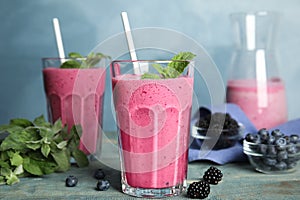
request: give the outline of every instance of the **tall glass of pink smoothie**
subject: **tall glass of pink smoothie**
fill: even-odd
[[[46,96],[48,112],[48,117],[51,122],[53,122],[60,118],[63,124],[68,126],[69,131],[73,125],[81,125],[82,129],[82,134],[79,148],[88,155],[91,154],[99,153],[101,148],[103,102],[105,86],[105,69],[104,63],[100,62],[102,67],[86,68],[87,69],[74,68],[59,68],[62,62],[72,59],[70,58],[66,59],[54,58],[45,58],[43,60],[44,70],[43,68],[44,87]],[[79,60],[73,60],[76,62],[82,62]]]
[[[114,106],[116,113],[116,119],[118,128],[121,166],[122,174],[122,191],[127,194],[139,197],[156,198],[161,197],[179,195],[185,188],[185,184],[187,173],[188,153],[190,122],[190,117],[192,104],[193,84],[193,62],[191,62],[182,75],[176,78],[160,78],[158,79],[146,78],[134,71],[134,66],[147,67],[143,70],[153,73],[153,65],[159,64],[165,66],[172,61],[126,61],[112,61],[111,68]]]

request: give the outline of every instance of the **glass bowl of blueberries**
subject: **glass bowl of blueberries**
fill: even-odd
[[[220,113],[216,112],[216,113],[206,115],[198,120],[192,127],[191,134],[198,146],[206,145],[207,146],[211,146],[213,150],[218,150],[232,147],[239,141],[243,139],[244,130],[244,126],[233,118],[231,116],[229,113]]]
[[[269,174],[275,174],[295,172],[297,163],[300,159],[300,139],[299,135],[295,134],[287,135],[282,132],[278,129],[276,129],[269,131],[264,128],[255,133],[247,133],[243,142],[243,151],[248,157],[250,163],[257,171]]]

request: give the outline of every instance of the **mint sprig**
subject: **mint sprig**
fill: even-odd
[[[100,60],[104,58],[111,59],[111,57],[103,54],[101,53],[90,53],[86,58],[80,54],[76,52],[72,52],[68,54],[68,57],[72,59],[70,60],[68,60],[61,65],[60,68],[70,68],[77,69],[75,68],[82,69],[83,69],[95,67],[95,66]]]
[[[172,62],[171,62],[166,66],[168,67],[164,67],[160,64],[154,63],[156,64],[152,64],[153,68],[157,69],[155,70],[160,74],[146,73],[142,75],[142,79],[157,79],[164,78],[162,79],[172,78],[176,78],[180,76],[188,65],[189,63],[196,55],[190,52],[180,52],[180,53],[176,55],[172,58]]]
[[[89,164],[88,160],[85,154],[80,150],[78,148],[81,132],[81,126],[73,126],[69,134],[66,126],[63,126],[60,119],[56,121],[53,125],[48,122],[46,122],[43,116],[40,116],[35,119],[32,122],[26,119],[12,119],[9,124],[0,126],[0,184],[14,184],[20,181],[19,177],[34,175],[39,176],[56,172],[62,172],[67,171],[70,167],[70,158],[73,157],[79,167],[83,167]]]

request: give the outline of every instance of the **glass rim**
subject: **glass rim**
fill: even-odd
[[[66,57],[60,58],[62,57],[43,57],[42,60],[85,60],[87,57],[86,56],[82,58],[78,58]]]
[[[258,11],[245,11],[230,13],[230,17],[235,17],[242,16],[253,15],[257,17],[261,17],[274,16],[279,16],[279,12],[277,11],[265,10],[262,10]]]
[[[110,63],[136,63],[134,62],[143,63],[163,63],[178,62],[194,62],[194,60],[181,60],[161,59],[163,60],[156,59],[150,60],[144,59],[140,59],[142,60],[114,60]]]

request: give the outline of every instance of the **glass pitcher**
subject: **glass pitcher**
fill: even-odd
[[[287,121],[287,110],[285,88],[284,83],[278,72],[277,65],[277,57],[275,49],[275,44],[276,30],[279,14],[272,12],[256,12],[254,13],[235,13],[230,15],[236,36],[236,47],[232,57],[230,69],[228,75],[226,97],[226,102],[238,104],[256,127],[257,129],[264,128],[268,129]]]

